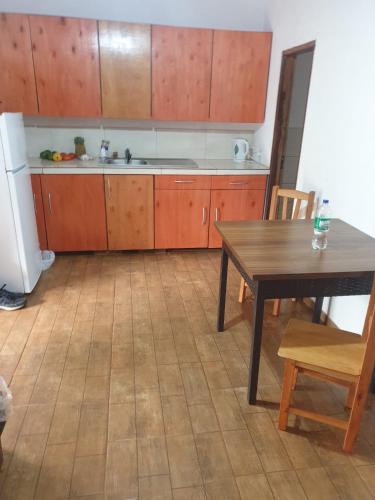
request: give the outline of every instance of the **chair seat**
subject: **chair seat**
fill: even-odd
[[[353,333],[317,324],[295,319],[291,319],[288,324],[278,352],[279,356],[285,358],[316,367],[335,372],[356,376],[360,375],[366,346],[361,336]]]

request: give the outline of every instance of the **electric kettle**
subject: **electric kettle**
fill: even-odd
[[[246,157],[249,152],[249,144],[247,140],[242,138],[238,138],[233,140],[233,149],[234,161],[236,161],[241,162],[246,160]]]

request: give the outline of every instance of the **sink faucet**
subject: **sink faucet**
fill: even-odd
[[[130,150],[131,149],[127,148],[125,150],[125,155],[124,155],[127,163],[128,165],[131,159],[132,155],[132,153],[131,155]]]

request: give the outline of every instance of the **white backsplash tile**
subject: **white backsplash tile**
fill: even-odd
[[[40,152],[46,149],[51,148],[52,142],[52,129],[47,128],[27,127],[25,129],[26,142],[27,152],[30,157],[35,157],[39,156]]]
[[[105,139],[110,141],[110,152],[117,151],[119,156],[123,156],[124,151],[127,147],[135,157],[144,157],[212,159],[231,159],[233,155],[233,148],[232,143],[235,138],[242,137],[248,140],[251,146],[253,142],[253,133],[214,132],[208,131],[176,131],[115,129],[107,128],[78,128],[36,127],[29,126],[25,128],[28,153],[30,157],[38,157],[40,152],[44,149],[53,149],[66,152],[74,151],[74,136],[84,136],[87,153],[93,156],[99,156],[101,140]]]
[[[99,153],[102,136],[100,129],[77,129],[55,128],[52,131],[52,143],[50,147],[59,151],[70,152],[74,152],[75,145],[74,144],[74,138],[77,136],[82,136],[85,141],[86,152],[90,155],[97,156]]]
[[[129,148],[133,156],[137,157],[142,156],[149,157],[153,157],[157,156],[156,145],[156,132],[153,131],[133,130],[106,129],[104,138],[110,141],[110,152],[117,151],[120,157],[124,156],[124,152],[126,148]]]
[[[183,132],[157,131],[157,152],[159,157],[166,158],[182,157],[193,158],[205,158],[205,132]]]

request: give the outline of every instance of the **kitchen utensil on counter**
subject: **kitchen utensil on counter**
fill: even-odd
[[[238,138],[233,140],[233,149],[234,161],[236,161],[241,162],[246,160],[246,157],[249,152],[249,143],[246,139],[240,138]]]

